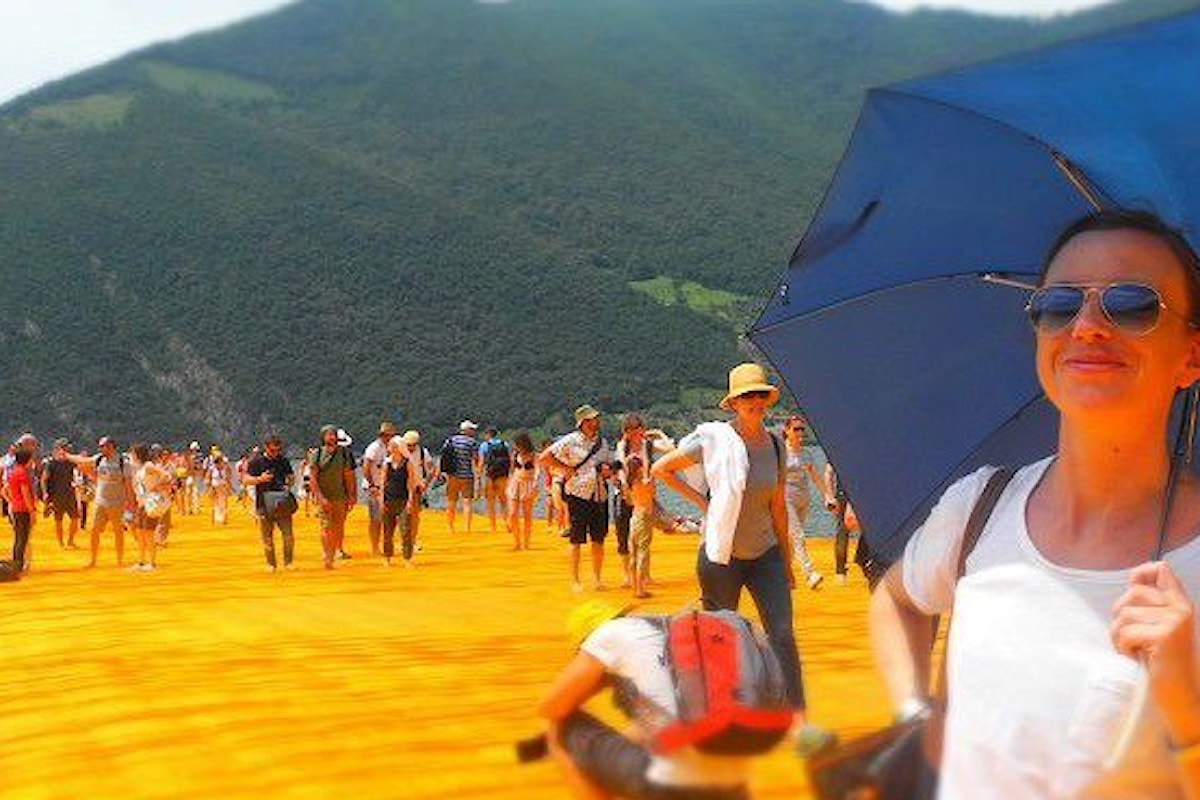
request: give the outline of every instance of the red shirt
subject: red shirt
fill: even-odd
[[[16,513],[35,511],[27,502],[27,498],[33,496],[31,479],[28,471],[25,466],[17,464],[10,469],[8,477],[9,497],[9,502],[11,510]]]

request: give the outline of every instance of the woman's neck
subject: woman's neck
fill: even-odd
[[[1170,470],[1170,456],[1163,440],[1144,431],[1164,429],[1152,426],[1138,429],[1128,427],[1104,436],[1098,436],[1095,430],[1084,430],[1082,426],[1073,428],[1065,424],[1060,433],[1056,470],[1064,478],[1072,496],[1087,505],[1098,507],[1115,507],[1145,503],[1148,499],[1160,497],[1166,485]]]
[[[744,440],[755,442],[763,440],[766,436],[766,431],[761,417],[751,417],[747,415],[738,415],[730,423],[733,428],[741,435]]]

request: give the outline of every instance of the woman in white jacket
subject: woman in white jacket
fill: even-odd
[[[654,464],[652,474],[705,512],[697,570],[706,608],[737,610],[742,588],[749,589],[772,646],[784,670],[790,700],[795,708],[803,711],[805,703],[800,664],[792,622],[793,609],[791,592],[795,585],[786,506],[785,447],[763,424],[768,409],[778,401],[779,392],[758,364],[744,362],[729,372],[729,389],[720,406],[735,413],[733,421],[704,423],[681,441],[678,448]],[[684,480],[678,473],[700,464],[708,490],[707,496]]]

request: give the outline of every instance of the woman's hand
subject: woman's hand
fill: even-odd
[[[1132,571],[1129,587],[1114,605],[1110,635],[1117,650],[1127,656],[1140,659],[1145,665],[1149,674],[1151,695],[1176,747],[1186,747],[1200,742],[1200,688],[1196,684],[1197,666],[1194,646],[1195,608],[1191,598],[1167,562],[1151,562],[1139,566]]]

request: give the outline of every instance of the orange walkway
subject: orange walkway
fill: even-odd
[[[349,546],[355,558],[331,574],[320,568],[315,519],[298,518],[298,571],[266,575],[252,518],[239,509],[228,527],[216,528],[201,516],[179,519],[156,574],[117,570],[111,540],[103,542],[99,569],[83,571],[84,551],[62,551],[55,545],[52,520],[40,520],[34,533],[34,572],[20,583],[0,585],[4,611],[0,632],[5,677],[0,685],[0,797],[19,798],[559,798],[566,796],[553,764],[516,765],[510,743],[539,729],[532,709],[547,681],[570,656],[563,634],[564,614],[579,597],[568,590],[564,545],[537,523],[534,551],[512,553],[506,533],[450,536],[441,513],[425,514],[418,569],[387,568],[366,558],[365,514],[359,509],[351,516]],[[849,586],[795,594],[812,720],[847,733],[884,722],[885,702],[865,645],[865,584],[856,573]],[[680,608],[696,595],[692,575],[696,536],[659,536],[655,543],[656,596],[644,606],[655,611]],[[756,774],[755,798],[807,798],[799,761],[783,748],[764,759]],[[829,543],[814,542],[813,554],[827,575],[833,569]],[[611,559],[606,574],[616,584],[619,566]]]

